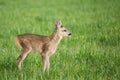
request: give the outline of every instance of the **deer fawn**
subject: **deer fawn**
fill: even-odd
[[[66,28],[62,25],[61,21],[56,21],[54,22],[55,26],[55,29],[53,33],[49,36],[45,36],[34,34],[25,34],[16,36],[16,43],[18,46],[21,52],[20,53],[19,57],[17,59],[17,64],[19,71],[21,68],[21,64],[26,57],[32,50],[36,51],[40,53],[42,57],[43,67],[44,72],[45,70],[49,70],[50,65],[49,58],[53,53],[54,55],[54,51],[55,52],[57,47],[63,36],[70,36],[71,34],[72,33],[68,32]]]

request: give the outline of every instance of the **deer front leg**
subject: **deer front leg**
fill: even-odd
[[[49,55],[45,54],[43,54],[42,57],[43,67],[43,71],[47,71],[46,70],[48,71],[50,66],[49,57]]]

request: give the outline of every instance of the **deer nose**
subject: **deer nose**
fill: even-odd
[[[71,34],[72,33],[67,34],[70,36]]]

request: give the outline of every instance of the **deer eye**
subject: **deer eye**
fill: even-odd
[[[63,30],[65,32],[68,30]]]

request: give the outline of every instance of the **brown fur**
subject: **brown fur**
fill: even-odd
[[[54,52],[55,52],[58,45],[63,36],[69,36],[72,34],[70,33],[66,30],[67,29],[63,27],[61,22],[59,21],[55,21],[55,25],[56,27],[53,33],[49,36],[45,36],[34,34],[25,34],[16,36],[16,43],[18,46],[21,52],[17,60],[17,64],[19,71],[21,68],[21,64],[26,57],[32,50],[36,51],[40,53],[42,57],[43,67],[44,72],[47,68],[48,71],[50,64],[49,59],[50,55],[54,54]]]

